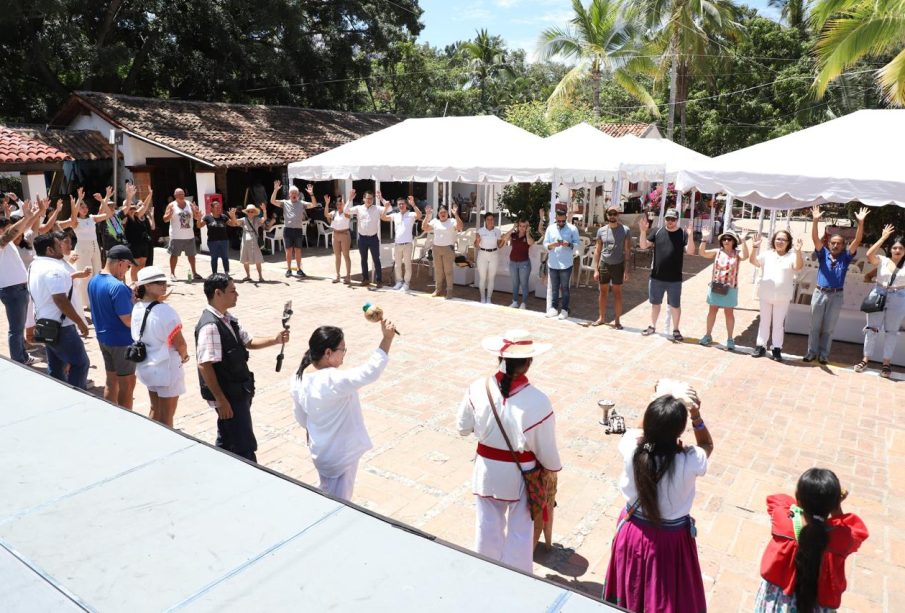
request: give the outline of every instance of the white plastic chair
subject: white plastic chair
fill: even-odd
[[[306,220],[302,222],[302,227],[301,229],[303,234],[303,238],[306,247],[309,247],[308,237],[307,234],[308,230],[309,220]]]
[[[329,248],[331,244],[330,242],[333,236],[333,228],[329,227],[324,221],[315,220],[318,238],[317,243],[318,247],[322,237],[324,240],[325,247]]]
[[[269,232],[265,232],[264,239],[265,245],[270,244],[270,249],[272,253],[276,253],[278,243],[280,246],[280,250],[285,252],[284,232],[285,224],[278,224],[273,226]]]

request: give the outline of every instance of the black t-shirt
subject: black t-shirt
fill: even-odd
[[[688,239],[687,232],[682,228],[669,233],[664,227],[649,232],[646,239],[653,244],[653,263],[650,278],[665,282],[681,282],[684,251]]]
[[[207,214],[202,218],[208,229],[208,241],[219,241],[228,240],[229,238],[228,223],[229,217],[222,213],[219,217],[216,217],[211,214]]]

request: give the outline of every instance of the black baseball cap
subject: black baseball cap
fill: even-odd
[[[106,256],[108,260],[124,260],[128,261],[133,265],[138,266],[131,251],[126,245],[116,245],[107,251]]]

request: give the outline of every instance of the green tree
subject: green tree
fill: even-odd
[[[731,0],[641,0],[637,6],[654,35],[657,46],[662,52],[662,68],[669,67],[670,97],[667,130],[667,138],[672,139],[674,134],[674,115],[678,111],[681,125],[680,141],[685,143],[686,113],[686,103],[690,82],[698,75],[714,71],[723,65],[726,51],[742,39],[741,14],[739,7]]]
[[[500,37],[489,35],[487,30],[483,29],[478,31],[475,39],[463,42],[459,46],[459,51],[466,62],[466,75],[465,88],[478,87],[480,94],[480,107],[482,111],[488,110],[488,92],[491,82],[497,79],[509,77],[513,75],[504,43]]]
[[[779,9],[781,18],[790,27],[796,28],[803,32],[806,28],[808,20],[807,12],[808,8],[809,0],[768,0],[768,6]]]
[[[537,100],[523,103],[514,104],[507,107],[503,116],[504,120],[539,136],[546,137],[583,122],[594,124],[596,120],[595,115],[591,109],[584,105],[557,106],[552,109],[548,109],[544,101]]]
[[[892,53],[894,57],[877,72],[877,80],[883,90],[887,102],[897,106],[905,106],[905,0],[820,0],[813,6],[812,15],[815,26],[821,31],[816,47],[819,70],[814,82],[814,92],[818,100],[824,95],[829,84],[863,58],[881,56]]]
[[[601,81],[606,75],[633,96],[649,107],[652,113],[657,113],[657,107],[651,95],[639,80],[638,74],[654,74],[655,65],[651,58],[650,49],[639,35],[637,15],[633,11],[624,10],[617,0],[592,0],[587,8],[579,0],[572,0],[573,15],[568,28],[552,27],[542,31],[539,43],[539,54],[545,58],[560,56],[575,62],[575,66],[564,75],[548,99],[550,107],[570,101],[583,80],[590,79],[592,89],[591,102],[596,118],[601,117],[600,93]]]

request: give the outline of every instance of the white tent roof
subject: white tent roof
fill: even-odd
[[[710,163],[686,167],[678,176],[676,188],[684,190],[695,187],[705,192],[727,192],[743,200],[772,209],[796,209],[826,202],[845,202],[856,200],[871,206],[894,204],[905,207],[905,170],[902,163],[901,145],[905,140],[905,110],[861,110],[837,119],[715,158]]]
[[[631,134],[615,139],[620,162],[619,168],[623,178],[633,181],[649,180],[654,181],[662,181],[665,172],[667,179],[675,179],[679,171],[685,168],[699,166],[708,163],[711,158],[666,139],[644,139]]]
[[[312,180],[349,179],[373,179],[381,181],[457,181],[469,183],[497,183],[551,181],[553,160],[543,147],[543,139],[494,116],[472,116],[410,119],[303,161],[289,164],[289,177]]]
[[[557,180],[567,184],[602,183],[616,176],[620,170],[616,146],[617,140],[587,123],[583,122],[545,138],[545,149],[553,155],[557,169]]]

